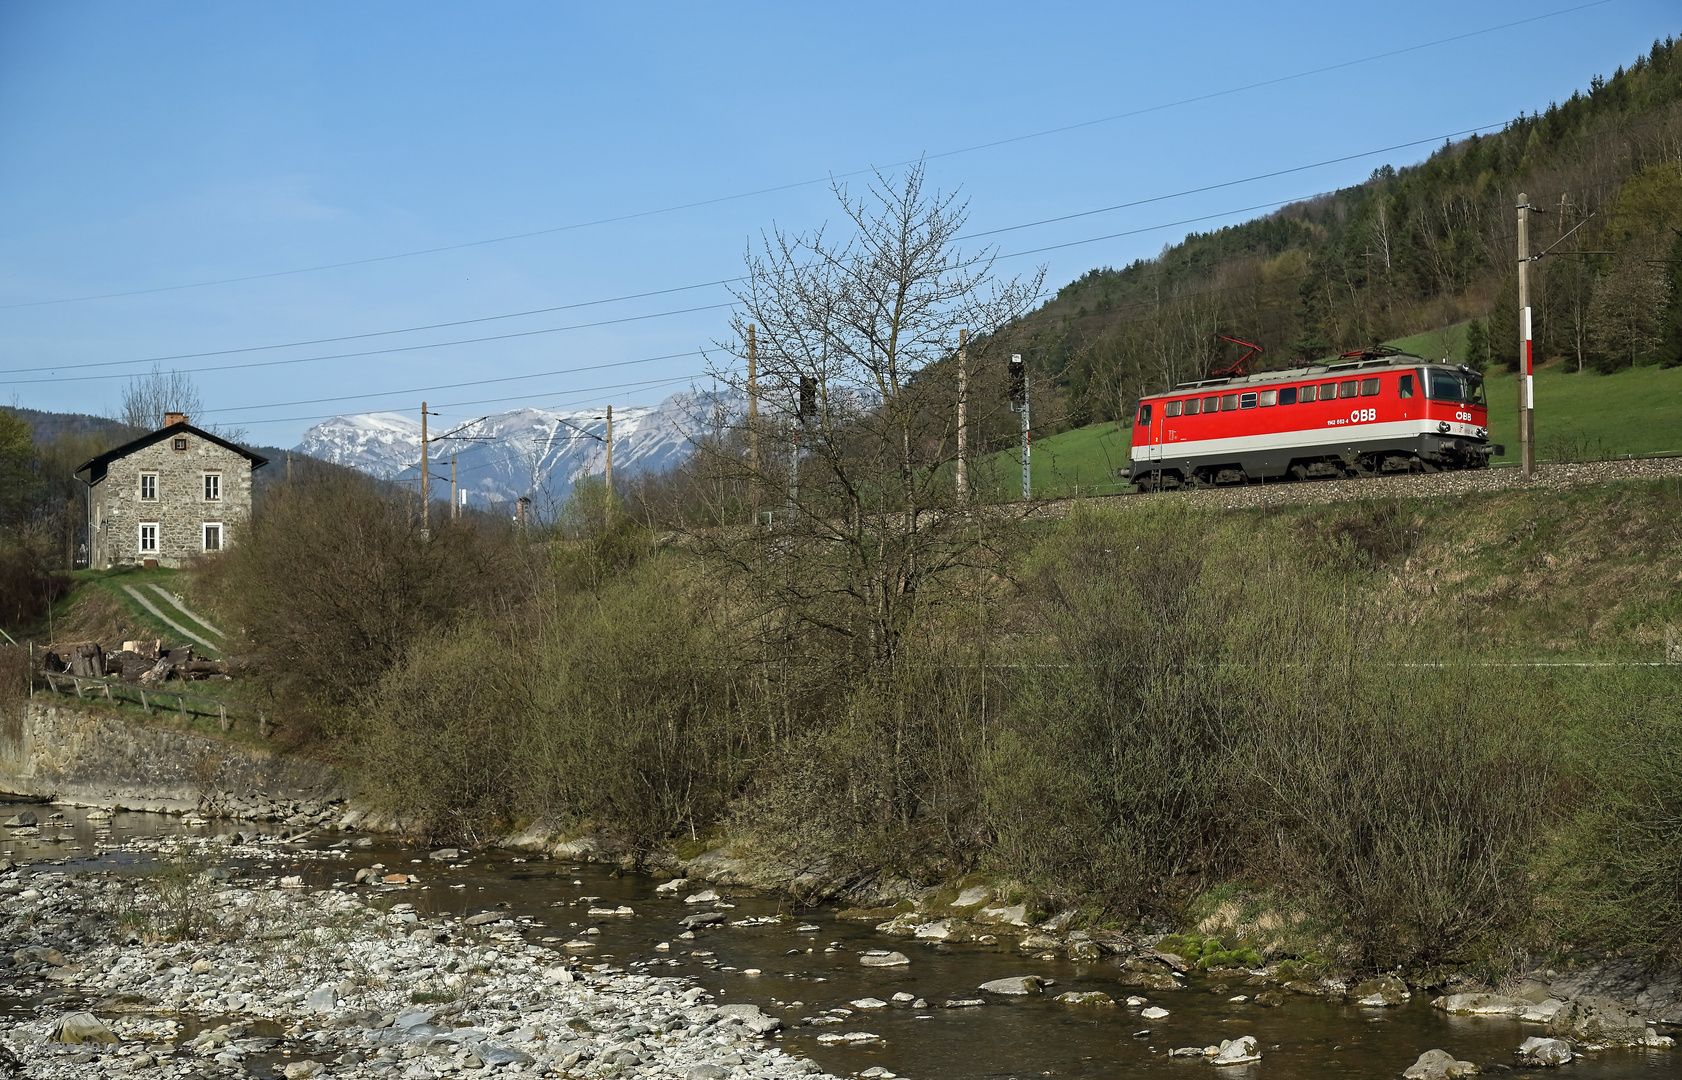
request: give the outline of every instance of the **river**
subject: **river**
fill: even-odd
[[[694,940],[682,940],[678,919],[713,905],[685,905],[682,894],[657,894],[658,879],[596,865],[490,851],[453,866],[429,858],[429,852],[375,836],[371,847],[329,850],[349,836],[322,832],[286,863],[266,865],[262,873],[296,873],[317,888],[350,881],[357,869],[380,863],[390,872],[414,872],[422,881],[390,894],[430,914],[464,915],[503,906],[523,937],[595,964],[693,978],[724,1002],[752,1002],[789,1025],[780,1036],[784,1049],[813,1058],[828,1072],[847,1077],[877,1068],[917,1080],[1053,1076],[1100,1078],[1186,1076],[1212,1068],[1203,1058],[1170,1058],[1167,1051],[1251,1035],[1260,1043],[1261,1062],[1216,1070],[1232,1080],[1397,1077],[1425,1049],[1440,1048],[1485,1066],[1511,1064],[1518,1043],[1541,1028],[1509,1017],[1449,1017],[1419,995],[1403,1006],[1373,1009],[1296,995],[1274,1009],[1254,1004],[1255,987],[1191,975],[1184,991],[1144,993],[1170,1015],[1147,1022],[1136,1007],[1069,1006],[1052,1000],[1062,991],[1105,991],[1119,1002],[1135,991],[1118,985],[1114,958],[1089,963],[1026,959],[1004,945],[923,943],[880,935],[869,925],[840,920],[834,907],[794,908],[786,897],[725,888],[730,924],[696,931]],[[170,834],[275,831],[279,827],[215,822],[195,826],[181,818],[129,812],[93,823],[81,809],[38,807],[44,825],[36,838],[4,837],[3,854],[40,870],[138,872],[149,868],[148,843]],[[1604,1050],[1581,1057],[1562,1071],[1578,1078],[1682,1076],[1682,1052],[1667,1049]],[[1053,985],[1046,994],[1012,999],[979,992],[985,980],[1031,973]],[[904,967],[863,968],[858,954],[871,949],[899,950],[911,958]],[[879,1040],[841,1045],[819,1041],[819,1035],[857,1031],[876,1034]],[[587,916],[589,908],[631,908],[633,915]],[[981,1007],[943,1008],[948,1000],[985,998]],[[890,1003],[882,1008],[857,1008],[849,1003],[869,997]],[[893,1003],[896,992],[928,1003]],[[51,825],[47,815],[63,809],[63,823]],[[566,947],[585,938],[589,948]]]

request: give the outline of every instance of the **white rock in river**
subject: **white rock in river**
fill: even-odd
[[[1474,1075],[1478,1072],[1476,1065],[1467,1061],[1458,1061],[1450,1054],[1440,1049],[1432,1049],[1421,1054],[1414,1064],[1404,1071],[1403,1076],[1406,1080],[1456,1080],[1456,1078]]]
[[[717,902],[722,897],[714,890],[708,889],[690,895],[685,898],[685,903],[689,904],[693,904]]]
[[[1261,1056],[1257,1048],[1257,1039],[1253,1036],[1244,1036],[1227,1044],[1212,1060],[1213,1065],[1231,1065],[1251,1063],[1260,1060]]]
[[[1533,1036],[1528,1038],[1522,1043],[1517,1052],[1524,1060],[1524,1064],[1537,1064],[1547,1066],[1564,1065],[1573,1059],[1573,1053],[1570,1043],[1562,1039]]]
[[[1140,1014],[1143,1019],[1154,1020],[1164,1018],[1170,1015],[1168,1010],[1160,1007],[1152,1006],[1142,1010]]]
[[[1025,995],[1041,993],[1042,981],[1034,975],[1009,977],[992,980],[981,984],[980,989],[987,992],[1006,995]]]
[[[304,1001],[304,1007],[314,1012],[326,1014],[333,1011],[337,1003],[337,997],[334,986],[319,986],[309,993]]]
[[[908,957],[897,951],[872,950],[861,955],[860,960],[861,965],[869,967],[886,967],[906,965],[910,962]]]
[[[887,1007],[887,1002],[877,998],[871,997],[866,997],[848,1002],[856,1009],[878,1009]]]
[[[1137,996],[1130,996],[1125,1000],[1125,1004],[1130,1007],[1138,1007],[1146,1004],[1147,999]]]
[[[684,878],[675,878],[659,884],[654,891],[658,894],[673,894],[688,886],[688,880]]]
[[[961,891],[951,906],[956,907],[971,907],[981,904],[990,898],[992,890],[984,886],[975,886]]]

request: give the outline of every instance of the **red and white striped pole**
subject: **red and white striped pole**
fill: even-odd
[[[1528,268],[1530,260],[1528,238],[1528,215],[1530,208],[1527,195],[1521,192],[1517,208],[1518,302],[1520,321],[1520,347],[1518,389],[1518,420],[1521,470],[1525,480],[1532,479],[1535,468],[1533,347],[1532,309],[1530,305],[1528,283]]]

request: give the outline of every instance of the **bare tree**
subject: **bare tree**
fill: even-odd
[[[740,359],[751,324],[758,343],[758,389],[762,404],[755,431],[741,418],[741,436],[705,443],[710,473],[735,477],[740,521],[769,507],[774,527],[710,531],[703,542],[746,583],[782,635],[809,630],[844,643],[843,653],[867,669],[890,670],[931,582],[963,563],[978,537],[976,519],[956,511],[954,485],[956,385],[950,362],[962,327],[971,330],[970,365],[1003,365],[999,331],[1026,313],[1040,293],[1044,270],[1028,279],[996,280],[991,249],[964,254],[955,245],[967,211],[951,194],[928,193],[921,165],[896,182],[880,174],[862,197],[835,187],[848,234],[837,240],[824,231],[794,236],[775,228],[747,258],[747,272],[738,291],[737,340],[719,346],[733,361],[714,364],[713,377],[740,395],[749,391]],[[970,400],[970,417],[983,422],[988,404]]]
[[[202,420],[203,403],[194,381],[189,375],[178,370],[165,371],[155,363],[146,375],[132,376],[123,391],[121,404],[116,418],[129,427],[141,432],[153,431],[163,427],[167,413],[183,413],[197,426],[232,441],[242,441],[247,434],[244,428],[207,424]]]
[[[124,389],[118,418],[129,427],[144,431],[155,430],[164,426],[166,413],[183,413],[196,421],[202,411],[202,400],[190,376],[177,370],[165,371],[155,363],[149,373],[131,378]]]

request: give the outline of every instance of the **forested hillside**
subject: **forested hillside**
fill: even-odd
[[[1230,334],[1265,346],[1261,367],[1279,366],[1471,320],[1468,332],[1453,335],[1458,359],[1481,365],[1517,364],[1516,205],[1521,191],[1530,197],[1532,252],[1558,247],[1532,265],[1537,357],[1608,372],[1635,364],[1682,364],[1682,40],[1668,39],[1629,66],[1545,110],[1517,118],[1499,133],[1446,145],[1416,167],[1377,169],[1367,182],[1239,225],[1192,236],[1124,269],[1098,268],[1066,286],[1016,328],[1010,350],[1022,352],[1053,394],[1036,412],[1036,430],[1059,430],[1126,415],[1137,395],[1201,375],[1227,345],[1211,335]]]

